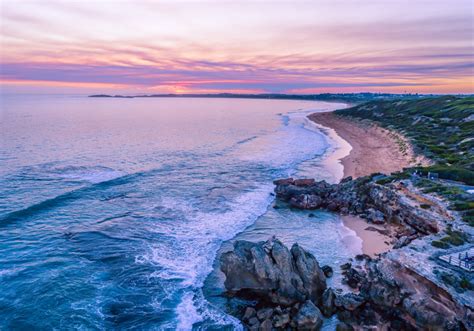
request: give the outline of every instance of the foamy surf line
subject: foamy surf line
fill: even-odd
[[[223,242],[231,239],[251,225],[262,215],[266,212],[274,198],[271,194],[274,185],[266,184],[260,186],[253,190],[242,194],[228,204],[229,211],[222,213],[208,213],[190,208],[185,201],[174,200],[165,203],[173,203],[172,208],[184,210],[189,220],[185,230],[172,234],[179,246],[168,247],[168,251],[163,251],[163,247],[158,246],[152,249],[149,255],[135,258],[137,263],[151,263],[163,269],[152,276],[172,281],[175,285],[168,290],[175,293],[182,292],[180,300],[175,309],[176,321],[170,328],[181,330],[190,330],[194,324],[207,321],[215,325],[231,325],[236,329],[242,329],[240,322],[231,316],[217,309],[204,299],[202,292],[203,282],[212,270],[212,266],[218,251]],[[179,251],[179,256],[174,255]]]
[[[312,126],[324,134],[327,139],[329,140],[328,145],[331,147],[326,150],[321,163],[325,164],[329,169],[335,168],[336,178],[336,182],[339,182],[344,176],[344,167],[342,163],[342,159],[349,155],[353,147],[348,142],[338,135],[337,131],[332,128],[324,126],[311,120],[307,116],[306,118],[308,125]],[[342,109],[349,107],[345,103],[345,107],[339,108]],[[322,113],[324,112],[318,111],[313,113]],[[323,111],[326,112],[331,112],[329,111]]]
[[[214,261],[217,253],[223,242],[233,239],[240,233],[244,231],[266,213],[274,198],[270,195],[274,187],[272,183],[260,191],[270,198],[260,205],[260,210],[255,213],[255,206],[246,203],[251,195],[256,193],[245,194],[234,202],[236,209],[224,215],[227,221],[222,222],[222,215],[216,215],[212,217],[205,213],[196,218],[202,221],[196,223],[199,227],[217,225],[219,226],[212,229],[213,236],[217,236],[218,240],[207,260]],[[201,289],[203,280],[212,272],[212,263],[205,265],[207,267],[200,272],[206,276],[202,278],[197,275],[193,275],[193,283],[189,284],[191,288],[186,292],[176,310],[178,323],[177,328],[181,330],[191,329],[194,324],[199,323],[206,319],[210,319],[214,322],[222,325],[230,323],[236,329],[244,329],[238,320],[213,307],[203,298]],[[308,112],[312,114],[313,110],[307,110],[281,114],[283,127],[278,131],[293,130],[308,130],[325,137],[326,145],[322,154],[313,152],[290,163],[287,171],[290,175],[296,173],[298,165],[310,159],[320,158],[323,154],[325,160],[340,150],[343,140],[336,134],[329,136],[328,132],[307,118]],[[347,241],[348,250],[360,251],[360,243],[359,239],[351,229],[345,227],[341,221],[340,237]],[[235,218],[239,219],[239,212],[248,215],[245,223],[236,223]],[[243,142],[244,144],[261,137],[254,137]],[[341,158],[348,154],[347,150],[340,156],[334,156]],[[327,167],[328,172],[334,169]],[[195,289],[199,288],[197,295]],[[293,121],[293,127],[289,124]],[[340,143],[337,138],[341,139]]]

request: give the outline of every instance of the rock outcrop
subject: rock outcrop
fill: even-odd
[[[326,278],[317,261],[313,255],[307,252],[297,244],[293,245],[290,250],[276,238],[265,242],[254,243],[245,241],[237,241],[234,245],[234,250],[223,254],[220,259],[221,269],[226,276],[225,285],[228,292],[237,295],[249,296],[272,304],[288,306],[308,300],[318,303],[326,287]]]
[[[296,244],[289,249],[277,239],[273,238],[265,242],[253,243],[245,241],[235,241],[233,251],[225,253],[220,257],[221,269],[226,276],[225,287],[229,295],[245,298],[249,298],[257,302],[256,308],[247,307],[240,318],[250,330],[296,329],[301,330],[319,330],[323,321],[323,316],[318,307],[326,290],[326,278],[315,257]]]
[[[324,181],[317,182],[308,180],[302,183],[291,178],[275,181],[275,192],[278,198],[288,202],[293,208],[308,209],[318,209],[322,208],[346,214],[351,214],[360,216],[375,224],[381,224],[385,222],[394,222],[408,226],[421,235],[433,234],[439,231],[438,225],[440,220],[438,215],[432,211],[417,208],[404,192],[403,187],[377,184],[371,177],[364,177],[353,180],[349,177],[343,180],[338,184],[329,184]],[[403,186],[402,182],[397,184]],[[415,237],[409,237],[411,240]]]
[[[467,330],[472,328],[474,322],[472,311],[456,302],[449,293],[429,280],[397,262],[387,258],[381,258],[374,260],[366,260],[362,268],[357,269],[351,268],[346,272],[346,281],[358,274],[355,288],[359,293],[351,293],[336,297],[333,304],[339,311],[338,318],[347,324],[365,327],[386,325],[390,329],[416,330],[420,329],[439,330]]]
[[[225,286],[231,297],[252,299],[252,307],[248,307],[238,316],[250,330],[320,330],[324,316],[329,317],[336,313],[341,323],[337,327],[342,330],[381,328],[399,330],[450,330],[457,331],[474,329],[474,314],[471,309],[457,302],[447,291],[403,264],[387,255],[374,259],[364,255],[357,255],[354,261],[340,266],[344,276],[343,282],[352,288],[350,292],[326,288],[326,278],[315,257],[296,244],[289,249],[277,239],[273,238],[265,242],[253,243],[245,241],[235,241],[233,251],[225,253],[220,257],[221,269],[226,277]]]

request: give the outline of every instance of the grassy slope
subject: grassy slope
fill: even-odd
[[[411,140],[417,151],[425,155],[437,163],[432,170],[439,172],[441,176],[455,180],[460,180],[474,185],[474,97],[463,97],[444,96],[418,100],[380,101],[374,101],[336,112],[336,114],[372,120],[385,127],[392,128],[402,133]]]

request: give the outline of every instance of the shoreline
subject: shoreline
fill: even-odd
[[[350,176],[354,178],[365,176],[378,172],[389,174],[423,161],[416,157],[411,147],[405,138],[381,127],[337,116],[332,112],[317,112],[308,115],[308,119],[327,132],[329,137],[337,142],[338,148],[326,158],[325,163],[336,163],[343,166],[341,179]],[[392,238],[387,234],[382,234],[389,231],[382,226],[372,226],[360,217],[348,215],[341,215],[341,220],[344,226],[353,231],[362,241],[362,253],[372,257],[388,251],[392,248]],[[376,227],[379,231],[374,231]]]
[[[388,174],[401,170],[405,167],[413,166],[419,163],[423,163],[424,160],[416,156],[407,140],[400,135],[373,124],[370,125],[366,123],[338,116],[331,112],[325,112],[323,113],[314,113],[307,116],[310,120],[321,126],[332,130],[350,146],[349,154],[339,159],[344,168],[343,172],[345,177],[350,176],[354,178],[365,176],[378,172]],[[347,150],[347,146],[343,146],[343,150]]]

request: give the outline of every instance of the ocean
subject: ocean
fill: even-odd
[[[264,240],[273,235],[290,244],[296,241],[315,255],[322,264],[338,264],[361,250],[360,242],[335,214],[324,212],[290,212],[285,209],[274,209],[273,180],[291,175],[338,181],[342,174],[342,166],[327,159],[338,147],[337,141],[306,118],[309,113],[343,108],[343,104],[310,101],[184,98],[88,98],[84,96],[1,96],[0,121],[0,317],[0,330],[33,330],[72,329],[87,330],[138,329],[142,330],[241,329],[240,323],[227,312],[222,292],[222,277],[215,259],[218,253],[230,248],[235,239]]]

